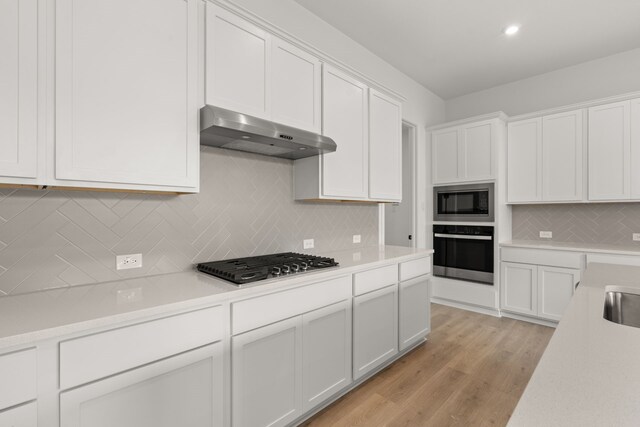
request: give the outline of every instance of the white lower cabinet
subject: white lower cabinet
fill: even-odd
[[[218,342],[135,369],[61,393],[60,398],[60,422],[62,427],[173,427],[177,426],[210,427],[222,425],[223,408],[222,397],[222,343]]]
[[[313,311],[232,337],[232,422],[234,427],[281,426],[288,424],[351,383],[351,305],[349,299]]]
[[[398,286],[395,284],[379,290],[355,297],[353,301],[353,374],[354,380],[358,379],[383,363],[398,353]]]
[[[424,338],[430,330],[430,277],[421,277],[399,283],[399,346],[401,351]]]
[[[0,426],[5,427],[37,427],[37,406],[36,402],[32,402],[4,411],[0,411]]]
[[[232,422],[234,427],[277,426],[286,425],[302,414],[302,317],[298,316],[250,331],[232,338]]]
[[[573,295],[575,287],[580,279],[580,269],[515,263],[501,262],[502,268],[501,310],[536,317],[547,320],[558,321],[560,320]]]
[[[351,383],[351,301],[344,301],[303,315],[303,411],[306,412]]]

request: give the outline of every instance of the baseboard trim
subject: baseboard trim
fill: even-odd
[[[556,328],[558,324],[557,322],[541,319],[513,313],[502,311],[501,314],[504,318],[505,317],[537,324],[554,328]]]
[[[465,310],[493,316],[494,317],[501,317],[501,314],[499,310],[485,307],[477,306],[472,304],[464,303],[436,297],[432,297],[431,302],[438,304],[444,305]]]

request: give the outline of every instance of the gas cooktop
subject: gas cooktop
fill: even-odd
[[[231,282],[237,285],[253,282],[270,278],[280,277],[312,270],[337,266],[339,265],[333,258],[323,257],[288,252],[276,254],[209,262],[197,264],[197,269],[202,272]]]

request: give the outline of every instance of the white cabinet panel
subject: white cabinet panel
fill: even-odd
[[[541,266],[538,269],[538,316],[550,320],[559,321],[564,313],[573,295],[576,285],[580,279],[580,270]]]
[[[542,122],[543,136],[542,157],[542,180],[543,184],[542,197],[543,201],[575,201],[582,200],[583,177],[583,120],[583,110],[569,112],[545,116]],[[522,176],[522,171],[517,174]]]
[[[631,100],[630,120],[631,124],[631,147],[630,151],[631,155],[630,164],[631,175],[630,179],[631,183],[631,199],[640,199],[640,99]]]
[[[0,426],[5,427],[37,427],[37,406],[36,401],[4,411],[0,411]]]
[[[270,73],[271,37],[267,32],[214,4],[207,2],[206,71],[206,103],[263,118],[269,118],[270,86],[267,79]]]
[[[430,330],[430,277],[421,277],[399,283],[399,345],[401,351],[424,338]]]
[[[232,417],[234,427],[275,426],[286,425],[302,414],[302,318],[299,316],[232,337]]]
[[[507,164],[507,174],[508,202],[523,202],[540,201],[542,196],[542,118],[537,118],[515,122],[508,123]]]
[[[432,162],[433,184],[457,181],[459,174],[458,145],[458,129],[446,129],[448,130],[434,132],[432,135]]]
[[[369,195],[370,199],[378,199],[390,201],[400,201],[402,197],[402,121],[401,104],[394,100],[370,88],[369,93]]]
[[[194,188],[198,187],[199,143],[197,98],[198,0],[88,0],[84,1],[60,0],[56,2],[55,75],[56,106],[55,125],[55,179],[88,182],[136,184]]]
[[[607,200],[630,199],[630,159],[631,155],[630,142],[630,101],[625,101],[589,108],[589,115],[588,155],[589,163],[589,200]]]
[[[38,47],[37,43],[38,25],[37,0],[0,0],[0,82],[0,176],[35,179],[37,175],[37,73],[38,63],[37,59]]]
[[[356,380],[393,357],[398,351],[398,289],[396,284],[388,287],[354,298],[353,303],[353,319],[354,324],[353,331],[353,375]]]
[[[407,280],[424,275],[429,274],[432,269],[432,257],[425,257],[414,260],[403,262],[399,264],[399,277],[401,281]]]
[[[186,353],[65,392],[60,394],[60,419],[61,427],[172,427],[178,426],[213,427],[222,425],[222,344],[218,343]]]
[[[336,152],[322,155],[322,194],[329,197],[368,198],[368,124],[367,87],[360,82],[335,69],[325,65],[323,69],[323,134],[334,139],[338,147]]]
[[[0,389],[0,410],[12,406],[31,400],[36,398],[38,393],[37,388],[37,352],[35,348],[14,352],[0,356],[0,385],[4,385]]]
[[[459,166],[459,170],[464,171],[463,179],[473,181],[491,179],[494,177],[494,161],[493,124],[485,122],[466,126],[462,129],[459,141],[461,145],[459,159],[463,164]]]
[[[520,264],[503,262],[501,264],[501,280],[502,284],[501,295],[501,308],[504,310],[529,315],[537,315],[537,265]]]
[[[367,293],[379,289],[398,283],[398,264],[394,264],[387,266],[381,267],[361,272],[355,273],[353,276],[353,295],[355,296]]]
[[[306,412],[346,386],[351,383],[351,301],[347,300],[303,315],[303,411]]]
[[[272,94],[272,120],[287,125],[319,133],[321,129],[321,63],[319,59],[304,51],[274,36],[272,42],[272,70],[271,74]]]

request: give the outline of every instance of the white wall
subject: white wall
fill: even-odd
[[[444,122],[444,101],[440,98],[371,52],[292,0],[233,0],[232,3],[244,8],[286,32],[313,46],[327,55],[357,70],[372,79],[406,97],[403,107],[403,119],[416,125],[418,130],[417,143],[418,165],[417,169],[418,195],[417,203],[422,212],[418,215],[417,234],[417,244],[421,247],[426,246],[426,216],[428,202],[427,191],[432,191],[427,186],[427,152],[424,127]]]
[[[501,110],[508,115],[517,115],[541,110],[640,90],[640,48],[595,60],[481,91],[451,99],[446,101],[446,120],[450,121]]]

